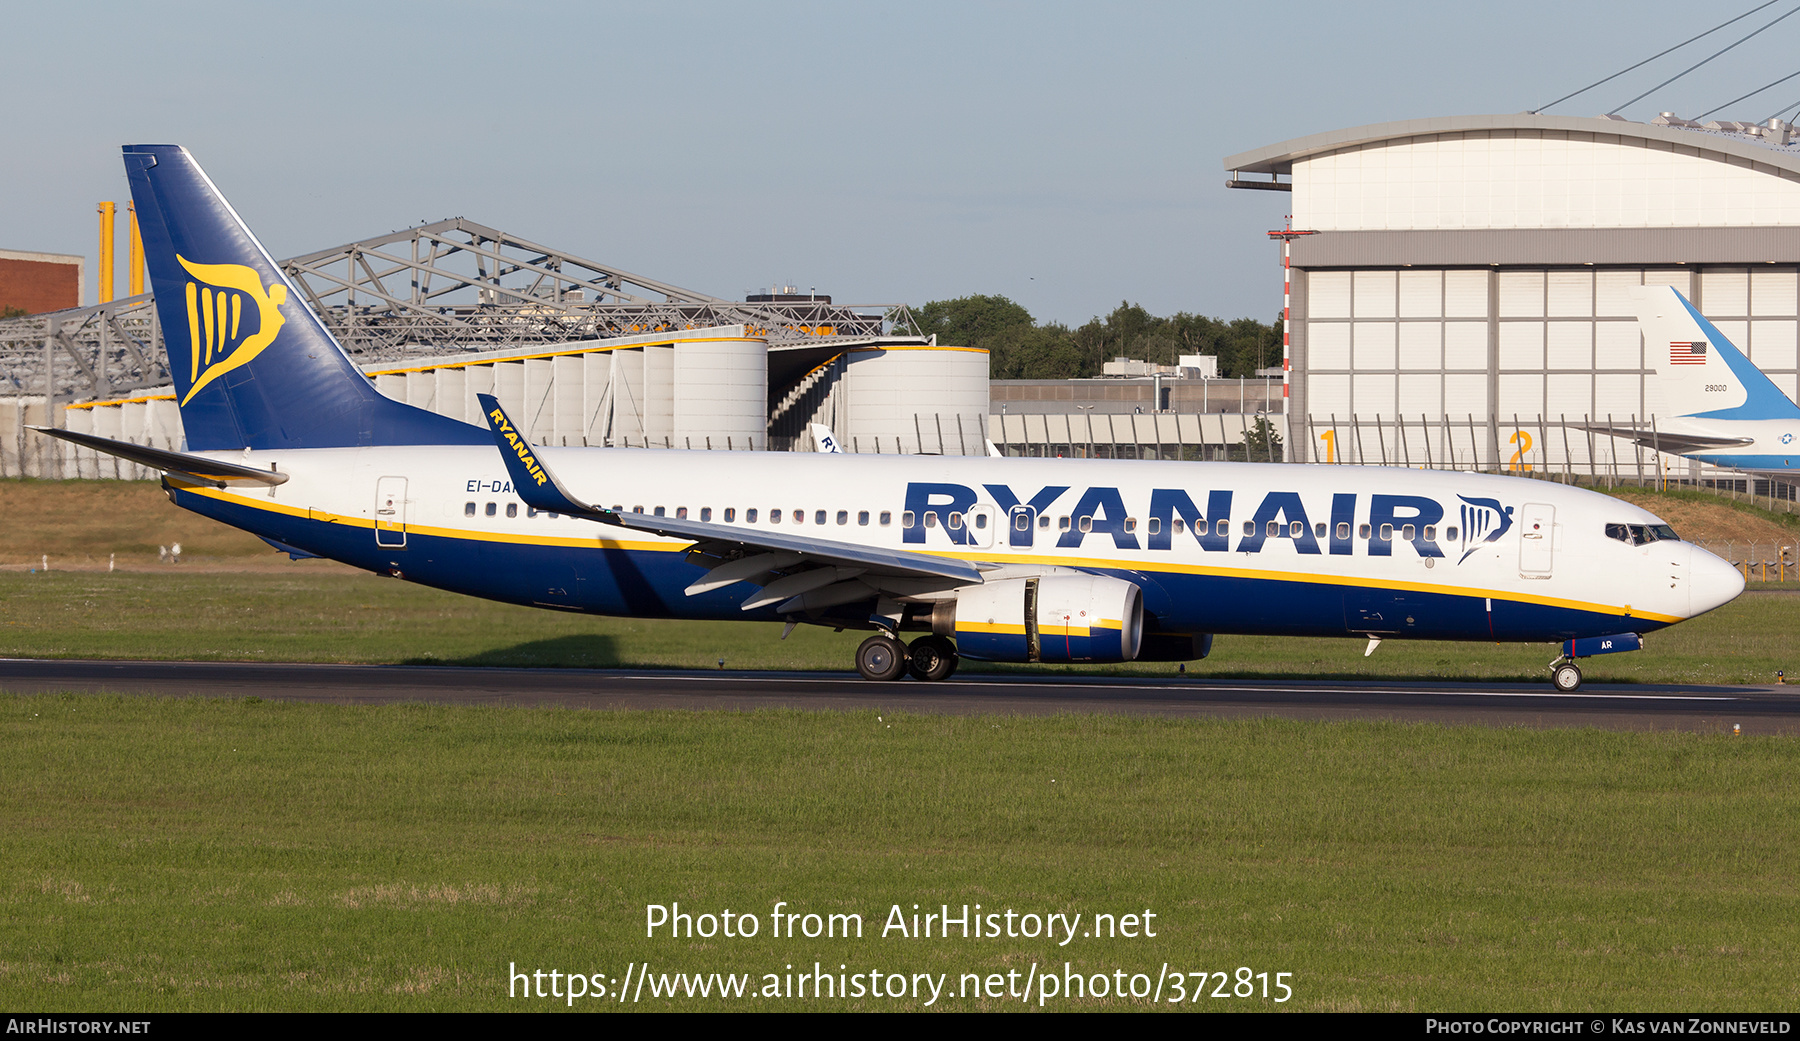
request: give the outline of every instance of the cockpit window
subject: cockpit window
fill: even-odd
[[[1641,546],[1660,541],[1681,541],[1671,526],[1664,524],[1651,525],[1610,523],[1605,525],[1605,533],[1607,537],[1635,546]]]

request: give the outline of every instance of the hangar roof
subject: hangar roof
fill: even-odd
[[[1721,161],[1746,160],[1800,176],[1800,144],[1780,144],[1753,134],[1752,125],[1735,123],[1700,124],[1685,120],[1663,123],[1637,123],[1613,117],[1577,117],[1523,113],[1506,115],[1477,115],[1423,118],[1368,125],[1305,136],[1226,157],[1223,167],[1234,174],[1253,173],[1276,177],[1292,174],[1293,162],[1329,152],[1383,142],[1435,135],[1490,131],[1548,131],[1626,138],[1698,149],[1701,154]],[[1233,186],[1268,187],[1269,182],[1236,182]],[[1795,132],[1784,126],[1777,139],[1785,142]]]

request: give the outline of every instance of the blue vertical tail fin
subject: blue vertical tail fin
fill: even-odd
[[[123,153],[189,450],[316,448],[411,444],[489,444],[486,430],[395,401],[380,394],[334,340],[251,232],[184,148],[171,145],[126,145]]]

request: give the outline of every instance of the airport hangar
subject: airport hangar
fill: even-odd
[[[729,301],[636,275],[458,218],[347,244],[278,262],[312,308],[384,394],[460,420],[476,421],[475,394],[493,391],[535,443],[710,450],[811,449],[811,425],[830,427],[845,452],[983,455],[992,439],[1008,454],[1170,459],[1225,456],[1253,426],[1252,416],[1280,410],[1280,379],[1202,380],[1192,368],[1154,376],[1140,363],[1109,379],[989,383],[987,354],[920,336],[904,305],[847,306],[788,285]],[[140,291],[122,299],[0,321],[0,377],[12,390],[0,398],[0,476],[150,479],[145,468],[32,434],[28,427],[48,424],[178,451],[185,440],[169,382],[154,296]]]
[[[725,450],[811,448],[810,423],[829,425],[847,451],[983,454],[988,398],[988,354],[919,336],[904,305],[846,305],[783,285],[733,301],[673,286],[456,217],[278,262],[310,306],[385,395],[455,418],[478,422],[475,394],[493,392],[535,443]],[[91,306],[0,320],[0,373],[12,395],[0,398],[0,476],[150,478],[145,468],[33,434],[28,427],[51,424],[161,448],[185,447],[152,293],[143,293]]]
[[[1527,114],[1419,119],[1320,133],[1225,158],[1229,188],[1291,191],[1291,224],[1279,233],[1287,279],[1287,443],[1290,458],[1643,476],[1646,470],[1685,479],[1744,478],[1591,432],[1597,426],[1652,428],[1664,404],[1625,287],[1664,283],[1679,289],[1792,398],[1800,387],[1800,129],[1788,124],[1696,123],[1666,113],[1651,122]]]

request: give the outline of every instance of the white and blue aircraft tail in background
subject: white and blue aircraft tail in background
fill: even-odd
[[[174,453],[58,429],[43,432],[159,469],[175,504],[254,533],[290,554],[324,556],[391,577],[505,602],[607,616],[772,620],[869,631],[854,658],[866,678],[944,680],[962,657],[1001,662],[1183,661],[1205,656],[1214,634],[1258,634],[1449,640],[1563,642],[1552,678],[1564,690],[1581,682],[1574,658],[1637,648],[1643,635],[1721,606],[1743,590],[1741,574],[1640,508],[1579,488],[1507,477],[1367,467],[544,447],[530,444],[493,395],[478,396],[487,426],[469,425],[386,398],[357,370],[186,150],[157,144],[123,149],[188,444]]]
[[[1787,396],[1679,292],[1668,286],[1644,286],[1633,291],[1649,362],[1656,368],[1667,414],[1658,416],[1653,428],[1591,428],[1633,440],[1640,445],[1750,474],[1793,482],[1800,481],[1800,406]]]

